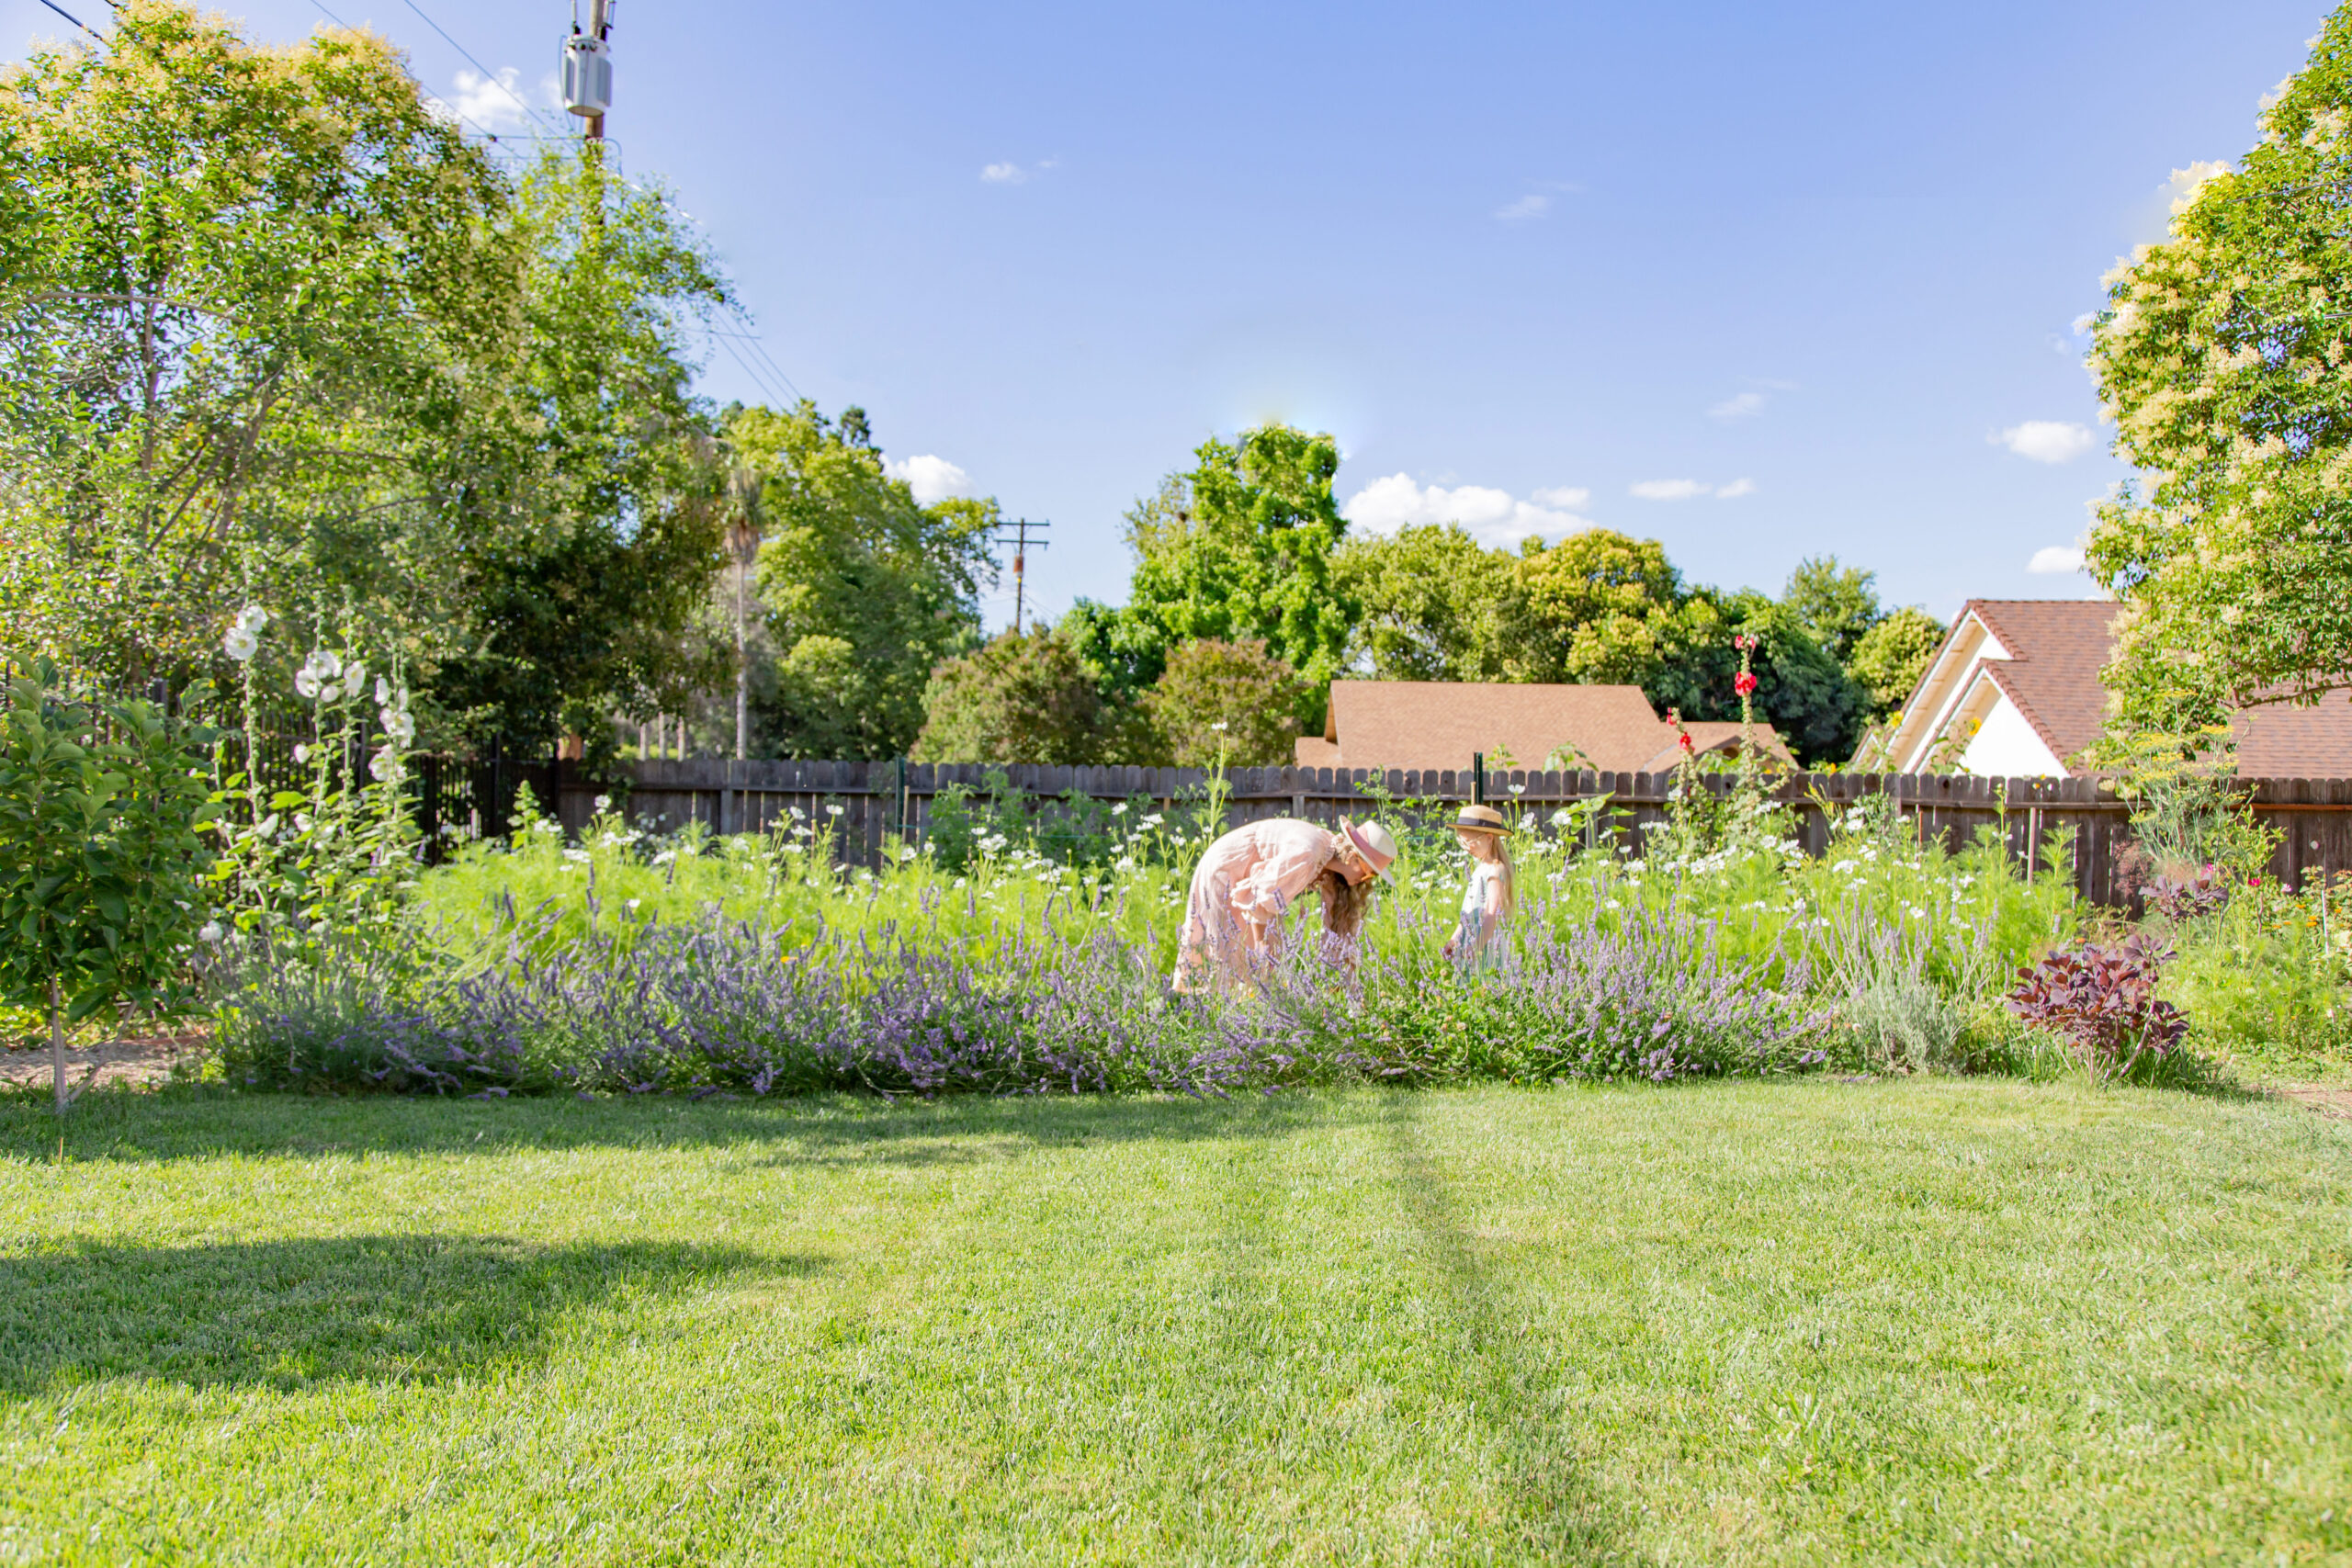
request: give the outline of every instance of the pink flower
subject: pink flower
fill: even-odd
[[[1679,742],[1680,750],[1687,754],[1694,753],[1695,748],[1693,738],[1687,733],[1682,733],[1679,738]]]
[[[1753,694],[1758,686],[1758,680],[1753,673],[1744,671],[1736,677],[1735,689],[1738,695],[1744,698]]]

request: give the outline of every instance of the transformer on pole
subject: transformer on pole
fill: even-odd
[[[585,31],[579,22],[576,6],[571,34],[564,42],[561,62],[561,85],[567,111],[586,120],[584,134],[591,141],[604,138],[604,118],[611,105],[613,78],[609,38],[614,0],[591,0],[591,17]]]

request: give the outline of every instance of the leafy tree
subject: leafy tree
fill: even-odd
[[[1506,552],[1483,547],[1457,525],[1408,526],[1390,536],[1363,536],[1348,539],[1332,558],[1334,581],[1344,600],[1360,607],[1349,654],[1351,663],[1382,680],[1490,682],[1510,678],[1510,633],[1522,620],[1523,596],[1518,561]]]
[[[1905,607],[1889,614],[1860,637],[1847,663],[1849,672],[1870,696],[1869,718],[1871,723],[1883,722],[1906,702],[1917,686],[1946,632],[1944,625],[1917,608]]]
[[[1665,706],[1677,699],[1659,694],[1670,670],[1719,641],[1727,649],[1731,631],[1708,598],[1689,592],[1660,544],[1596,527],[1570,536],[1554,547],[1532,540],[1518,563],[1522,597],[1510,654],[1513,678],[1530,681],[1636,684]]]
[[[2312,699],[2352,682],[2352,409],[2346,395],[2352,323],[2343,305],[2352,266],[2352,6],[2342,6],[2326,19],[2306,64],[2260,114],[2261,139],[2235,169],[2209,177],[2174,215],[2168,238],[2113,271],[2088,360],[2117,432],[2116,451],[2144,472],[2100,509],[2086,553],[2092,575],[2125,600],[2109,681],[2119,693],[2123,725],[2188,736],[2220,721],[2227,705]]]
[[[765,528],[754,572],[764,639],[773,651],[753,692],[760,746],[765,754],[856,758],[903,755],[925,727],[933,669],[979,645],[978,589],[992,577],[989,550],[1001,517],[994,501],[951,499],[920,507],[905,483],[886,474],[864,411],[852,407],[833,424],[806,400],[791,411],[732,408],[726,418],[727,440],[738,458],[763,476],[760,504]]]
[[[1085,605],[1070,629],[1089,661],[1120,691],[1135,691],[1158,681],[1170,649],[1192,639],[1258,638],[1306,678],[1300,717],[1319,724],[1322,693],[1343,664],[1355,612],[1333,580],[1331,557],[1346,530],[1331,491],[1339,456],[1334,439],[1273,423],[1246,432],[1232,446],[1214,438],[1196,448],[1194,468],[1165,480],[1157,495],[1129,513],[1129,542],[1137,553],[1129,604],[1115,612]]]
[[[167,0],[125,0],[108,47],[49,50],[0,73],[0,470],[10,476],[0,503],[0,609],[13,642],[138,678],[201,661],[251,579],[397,597],[446,613],[446,513],[420,492],[413,478],[425,453],[447,444],[491,366],[518,341],[512,302],[518,265],[501,175],[456,128],[430,112],[395,51],[375,35],[334,30],[286,49],[250,46],[228,24]]]
[[[1144,713],[1175,766],[1211,766],[1221,760],[1238,766],[1283,765],[1293,761],[1298,728],[1295,714],[1305,695],[1305,682],[1288,663],[1272,656],[1261,640],[1196,639],[1171,651],[1159,679],[1143,699]]]
[[[475,739],[543,747],[564,731],[598,734],[615,709],[642,714],[680,705],[688,692],[717,683],[726,660],[720,649],[695,647],[686,637],[722,565],[721,540],[730,514],[727,466],[707,407],[691,393],[690,324],[730,304],[728,288],[704,246],[660,187],[616,183],[591,157],[548,153],[522,180],[512,222],[526,262],[519,304],[526,331],[503,390],[440,485],[473,521],[458,547],[465,647],[441,660],[428,684],[433,698]]]
[[[10,682],[0,717],[0,1001],[45,1012],[50,1021],[55,1107],[66,1110],[62,1026],[116,1003],[155,1004],[173,995],[201,918],[202,878],[209,858],[199,834],[213,812],[200,737],[142,701],[108,705],[72,700],[59,687],[52,667],[38,673]]]
[[[1842,666],[1811,637],[1794,610],[1750,591],[1725,596],[1698,595],[1690,608],[1688,625],[1713,624],[1714,634],[1686,648],[1650,691],[1653,700],[1679,707],[1687,717],[1728,720],[1741,716],[1734,683],[1740,663],[1732,637],[1743,633],[1759,639],[1751,664],[1759,684],[1753,697],[1758,715],[1771,723],[1801,763],[1808,765],[1848,759],[1861,737],[1868,697]]]
[[[1084,664],[1074,646],[1041,623],[1022,633],[1003,633],[976,651],[942,663],[932,676],[924,695],[925,723],[910,754],[916,761],[1090,764],[1103,761],[1119,729],[1119,714],[1104,699],[1097,675]]]
[[[1861,638],[1885,616],[1875,590],[1875,573],[1840,565],[1834,556],[1804,558],[1791,574],[1781,598],[1813,640],[1841,664],[1849,662]]]

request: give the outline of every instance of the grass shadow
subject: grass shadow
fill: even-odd
[[[1384,1119],[1403,1209],[1419,1235],[1430,1275],[1451,1299],[1468,1351],[1460,1371],[1464,1384],[1489,1426],[1501,1459],[1512,1509],[1510,1524],[1520,1545],[1540,1561],[1633,1564],[1649,1561],[1626,1540],[1622,1511],[1586,1474],[1562,1428],[1572,1414],[1546,1399],[1547,1378],[1507,1293],[1480,1259],[1453,1209],[1451,1179],[1428,1156],[1415,1123],[1418,1097],[1399,1094],[1384,1106]]]
[[[813,1262],[721,1247],[650,1243],[541,1247],[497,1237],[379,1235],[155,1247],[81,1242],[0,1256],[0,1389],[24,1395],[105,1378],[152,1379],[193,1386],[264,1385],[290,1390],[327,1381],[433,1382],[539,1357],[551,1328],[580,1309],[624,1303],[635,1294],[673,1292],[737,1270],[806,1275]]]
[[[491,1100],[253,1094],[198,1085],[136,1092],[96,1092],[76,1104],[64,1121],[64,1158],[147,1164],[254,1154],[299,1157],[356,1153],[427,1156],[517,1150],[760,1148],[773,1164],[942,1166],[1000,1158],[1010,1149],[1137,1142],[1279,1138],[1339,1113],[1330,1096],[1280,1095],[1213,1100],[1134,1095],[954,1097],[921,1101],[839,1095],[774,1100],[545,1098]],[[46,1162],[58,1157],[60,1127],[45,1099],[0,1095],[0,1159]]]

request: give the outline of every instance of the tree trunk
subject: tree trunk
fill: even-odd
[[[67,1110],[65,1049],[61,987],[57,979],[53,976],[50,984],[49,1014],[52,1063],[53,1091],[56,1114],[62,1118]]]
[[[736,704],[736,760],[742,761],[748,756],[748,649],[746,594],[748,565],[739,558],[736,590],[736,649],[737,653]]]

